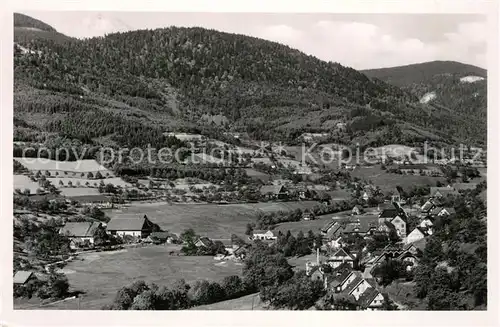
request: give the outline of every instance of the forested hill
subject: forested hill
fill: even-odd
[[[22,113],[55,114],[59,118],[44,125],[37,121],[37,128],[43,131],[59,133],[86,141],[104,137],[123,141],[116,123],[134,125],[134,132],[140,134],[148,130],[155,130],[152,139],[164,131],[180,124],[186,128],[204,127],[206,116],[215,115],[226,116],[228,124],[224,128],[249,132],[252,137],[259,139],[292,139],[307,131],[331,131],[338,121],[348,123],[347,141],[370,134],[367,142],[408,142],[432,137],[447,141],[457,138],[476,142],[481,134],[477,124],[471,124],[468,118],[431,106],[421,105],[415,95],[337,63],[325,62],[278,43],[251,37],[198,28],[171,28],[135,31],[82,40],[66,40],[45,38],[17,39],[20,45],[31,50],[24,53],[15,50],[15,110],[20,120],[29,119]],[[85,127],[84,122],[100,129]],[[95,116],[96,111],[105,113]]]
[[[459,112],[480,119],[479,123],[486,124],[487,112],[487,71],[482,68],[470,65],[452,61],[434,61],[425,63],[397,67],[367,70],[363,72],[368,76],[380,79],[386,82],[402,88],[404,90],[413,94],[421,99],[421,101],[448,108],[455,112]]]
[[[485,69],[475,66],[452,61],[434,61],[422,63],[394,67],[375,69],[363,70],[362,72],[368,76],[377,78],[399,87],[405,87],[415,83],[425,83],[431,80],[438,75],[443,75],[447,76],[452,75],[469,76],[467,75],[479,76],[485,78],[487,77],[487,72]]]

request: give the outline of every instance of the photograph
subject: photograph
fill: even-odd
[[[8,278],[14,311],[87,310],[400,311],[488,311],[487,173],[488,169],[488,70],[494,67],[488,56],[488,16],[476,13],[345,13],[108,11],[78,10],[61,12],[54,9],[13,11],[13,114],[13,184],[4,197],[13,197],[12,287]]]

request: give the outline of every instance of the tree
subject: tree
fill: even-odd
[[[93,179],[94,177],[93,173],[92,172],[88,172],[87,177],[89,179]]]
[[[132,310],[153,310],[155,309],[154,304],[155,299],[153,290],[146,290],[136,296],[135,297],[130,308]]]
[[[102,175],[98,170],[95,175],[95,178],[98,179],[103,179],[103,176]],[[89,173],[90,175],[90,172]]]
[[[190,244],[194,244],[195,240],[197,236],[195,232],[192,228],[190,228],[185,230],[181,233],[180,237],[183,242]]]
[[[288,280],[275,292],[273,291],[272,287],[265,287],[261,294],[261,298],[270,302],[271,305],[275,308],[285,308],[291,310],[305,310],[313,306],[318,299],[324,295],[323,283],[318,280],[311,280],[305,273],[305,271],[301,271]]]
[[[243,283],[243,282],[239,276],[234,275],[232,276],[228,276],[223,279],[221,285],[224,290],[227,299],[230,299],[239,297],[243,294],[245,293],[245,287]]]
[[[247,223],[246,228],[245,235],[251,236],[253,232],[253,225],[251,223]]]

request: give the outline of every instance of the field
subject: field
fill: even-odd
[[[151,246],[149,247],[128,249],[111,253],[91,253],[79,256],[76,260],[69,263],[63,270],[67,276],[72,290],[85,292],[80,301],[80,309],[100,309],[104,305],[111,302],[120,288],[140,279],[162,285],[168,285],[179,279],[184,279],[188,282],[205,279],[210,280],[220,280],[227,276],[234,275],[241,275],[243,265],[229,261],[225,262],[217,262],[210,256],[177,256],[168,254],[169,246]],[[69,301],[45,307],[47,309],[76,309],[76,301]]]
[[[270,175],[265,173],[260,172],[256,170],[250,168],[246,168],[245,170],[247,175],[252,178],[260,180],[264,182],[268,182],[270,179]]]
[[[142,203],[134,203],[132,206],[110,211],[108,215],[112,218],[129,217],[138,217],[146,215],[152,221],[158,224],[162,229],[176,233],[180,233],[189,228],[193,228],[196,233],[202,236],[206,236],[212,238],[229,238],[233,233],[245,238],[246,224],[254,222],[258,214],[262,212],[279,211],[289,211],[298,208],[305,208],[312,207],[318,203],[314,201],[303,201],[301,202],[259,203],[251,204],[231,204],[227,205],[205,204],[176,204]]]
[[[282,211],[286,212],[291,211],[298,209],[304,210],[306,209],[310,209],[320,204],[316,201],[298,201],[296,202],[265,202],[244,204],[228,205],[231,206],[237,206],[245,208],[249,208],[267,213],[272,212],[278,212]]]
[[[66,161],[56,161],[47,159],[39,158],[13,158],[20,163],[30,171],[36,171],[40,170],[45,171],[51,171],[84,172],[95,172],[99,171],[104,176],[108,173],[112,176],[112,172],[96,162],[95,160],[88,160]]]
[[[397,186],[401,186],[404,190],[408,190],[414,186],[424,186],[422,185],[436,186],[436,182],[439,181],[445,183],[445,179],[441,177],[437,177],[414,175],[403,175],[388,173],[380,168],[380,166],[373,166],[371,167],[361,167],[356,169],[350,173],[352,177],[357,177],[363,180],[372,181],[374,185],[379,186],[383,192],[391,191]]]
[[[260,300],[259,293],[255,293],[238,298],[207,305],[204,305],[191,308],[191,310],[266,310],[265,304]]]
[[[100,195],[98,188],[80,187],[71,188],[65,187],[67,188],[60,188],[59,190],[61,191],[61,195],[68,197],[81,196],[96,195]]]
[[[110,217],[125,217],[136,216],[138,217],[146,215],[152,221],[158,224],[163,229],[176,233],[180,233],[186,229],[193,228],[198,235],[207,236],[213,238],[229,238],[232,233],[239,235],[244,235],[246,224],[254,221],[258,212],[257,210],[240,206],[203,204],[177,204],[139,203],[126,208],[112,210],[109,214]]]
[[[41,187],[39,186],[38,182],[33,182],[28,176],[22,175],[14,175],[14,179],[13,183],[14,191],[15,189],[19,189],[22,191],[26,190],[24,189],[29,189],[31,193],[32,194],[36,194],[36,190]]]

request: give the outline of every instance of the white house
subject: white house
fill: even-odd
[[[71,240],[70,247],[75,248],[78,243],[83,243],[88,242],[89,246],[94,244],[94,235],[98,228],[99,228],[103,225],[97,222],[68,222],[59,230],[59,234],[67,236]]]
[[[444,208],[436,215],[440,217],[447,215],[448,216],[455,214],[456,214],[456,212],[454,208],[450,207],[445,207],[447,208]]]
[[[339,250],[328,259],[328,263],[332,268],[336,268],[341,265],[341,264],[346,263],[353,267],[353,263],[355,259],[355,257],[349,253],[346,249],[340,248]]]
[[[372,286],[367,282],[367,280],[361,277],[357,277],[349,286],[346,290],[347,295],[352,295],[357,301],[363,293],[369,288]]]
[[[410,232],[406,238],[406,244],[412,243],[422,239],[429,235],[425,229],[420,227],[416,227],[412,232]]]
[[[154,224],[145,216],[143,217],[116,217],[111,219],[107,225],[107,229],[108,233],[122,237],[129,236],[141,238],[145,238],[149,236],[153,230]]]

